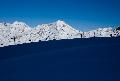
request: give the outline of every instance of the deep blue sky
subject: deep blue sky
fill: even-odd
[[[115,26],[120,25],[120,0],[0,0],[0,22],[11,22],[16,21],[16,20],[25,22],[29,25],[32,26],[36,26],[37,24],[54,22],[55,21],[59,19],[63,19],[65,21],[69,24],[79,29],[86,30],[94,28],[99,26],[103,26],[110,25]]]

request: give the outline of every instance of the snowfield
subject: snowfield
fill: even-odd
[[[5,46],[21,44],[26,43],[37,42],[42,41],[46,41],[55,39],[56,40],[67,39],[82,38],[99,37],[116,37],[120,36],[120,30],[112,29],[112,27],[104,28],[99,28],[95,30],[92,30],[87,32],[83,32],[75,29],[69,25],[64,22],[64,21],[59,20],[55,22],[54,23],[38,25],[38,26],[34,28],[30,27],[26,24],[23,22],[19,22],[17,21],[11,24],[9,23],[0,23],[0,47],[4,47]]]

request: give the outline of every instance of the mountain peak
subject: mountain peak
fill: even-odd
[[[58,20],[55,22],[59,24],[60,23],[61,24],[66,23],[62,20]]]
[[[26,23],[17,21],[16,21],[12,23],[14,24],[12,25],[18,25],[23,26],[21,25],[26,25]]]
[[[59,26],[60,25],[65,25],[66,23],[65,22],[61,20],[58,20],[54,23],[57,23],[55,24]]]

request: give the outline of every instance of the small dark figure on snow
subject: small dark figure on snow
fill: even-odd
[[[111,37],[113,37],[111,33],[110,36]]]
[[[80,33],[81,37],[82,39],[83,37],[82,33],[81,35]]]

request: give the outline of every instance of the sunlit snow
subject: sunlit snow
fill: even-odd
[[[57,40],[66,39],[83,38],[98,37],[113,37],[120,36],[120,31],[118,30],[114,30],[110,27],[106,28],[99,28],[95,30],[92,30],[87,32],[83,32],[79,30],[77,30],[65,23],[64,21],[59,20],[55,22],[54,23],[38,25],[38,26],[34,28],[30,27],[23,22],[20,22],[16,21],[13,23],[12,24],[8,23],[0,23],[0,47],[2,47],[12,45],[27,43],[43,41],[53,40],[53,39]]]

